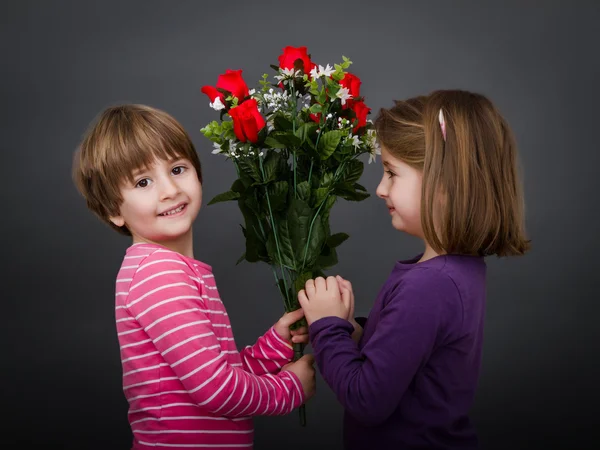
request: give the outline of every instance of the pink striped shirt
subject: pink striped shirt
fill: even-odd
[[[238,352],[227,313],[218,293],[211,267],[158,245],[148,244],[135,244],[128,248],[116,280],[116,321],[123,371],[123,389],[129,404],[128,416],[134,438],[133,449],[159,447],[175,449],[194,448],[216,449],[253,448],[253,429],[252,416],[287,414],[304,402],[304,394],[300,381],[294,373],[278,370],[293,358],[293,349],[272,328],[253,345]]]

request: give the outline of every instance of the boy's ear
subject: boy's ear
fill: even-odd
[[[112,216],[108,218],[114,225],[118,227],[122,227],[125,225],[124,218],[121,216]]]

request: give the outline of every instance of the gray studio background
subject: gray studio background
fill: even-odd
[[[449,87],[479,91],[493,99],[515,129],[524,170],[528,226],[534,249],[524,258],[509,260],[488,259],[489,281],[483,369],[472,415],[485,449],[586,448],[598,421],[599,352],[597,273],[598,230],[599,96],[599,7],[591,1],[547,2],[353,1],[340,2],[197,1],[3,2],[0,31],[2,53],[1,162],[2,307],[1,390],[7,449],[25,446],[91,449],[129,449],[130,442],[114,321],[114,278],[129,242],[92,217],[70,180],[71,156],[89,122],[107,105],[134,101],[167,110],[185,126],[195,143],[204,167],[204,203],[229,187],[234,178],[233,164],[211,153],[211,145],[198,130],[217,116],[199,90],[227,69],[242,69],[249,86],[256,85],[286,45],[307,45],[315,63],[338,63],[344,54],[354,61],[351,70],[363,80],[362,91],[374,114],[393,100]],[[269,269],[261,264],[234,264],[242,252],[241,216],[235,202],[203,207],[196,225],[195,255],[213,266],[220,292],[229,312],[238,346],[249,344],[277,320],[283,309]],[[340,247],[337,271],[354,283],[358,314],[365,316],[395,261],[421,251],[418,242],[393,230],[384,204],[374,195],[382,170],[378,163],[366,166],[362,182],[373,195],[363,203],[338,202],[332,211],[332,231],[345,231],[352,237]],[[308,428],[299,428],[297,415],[256,418],[256,449],[341,449],[342,409],[320,376],[317,395],[307,406]]]

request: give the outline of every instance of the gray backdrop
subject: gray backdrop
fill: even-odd
[[[114,319],[114,279],[128,241],[91,216],[70,180],[71,156],[85,128],[101,109],[119,102],[139,102],[167,110],[185,125],[198,149],[204,167],[205,201],[228,188],[234,177],[233,164],[210,154],[211,146],[198,130],[216,117],[199,87],[214,83],[223,70],[241,68],[248,83],[255,86],[286,45],[307,45],[316,63],[339,63],[343,54],[354,60],[352,71],[363,79],[362,92],[374,113],[393,100],[442,88],[464,88],[490,95],[515,129],[524,169],[529,233],[534,247],[526,257],[510,260],[489,259],[489,288],[482,376],[472,415],[485,449],[584,448],[598,424],[599,337],[596,280],[599,220],[595,196],[599,158],[599,7],[592,2],[421,2],[399,1],[290,2],[110,1],[95,2],[16,2],[3,4],[0,22],[2,114],[1,118],[2,224],[2,402],[4,419],[3,449],[29,444],[85,449],[128,449],[130,443]],[[261,264],[234,264],[243,250],[239,211],[234,203],[203,207],[196,225],[196,256],[212,265],[240,347],[251,342],[280,316],[282,306],[269,269]],[[350,279],[355,286],[358,314],[366,314],[395,260],[420,252],[420,243],[393,230],[386,209],[374,193],[382,171],[378,163],[367,166],[361,181],[374,195],[362,203],[339,202],[332,212],[332,231],[346,231],[351,237],[339,250],[340,262],[335,271]],[[287,417],[263,417],[256,419],[256,449],[341,448],[341,406],[319,376],[317,396],[307,405],[308,428],[300,429],[296,412]]]

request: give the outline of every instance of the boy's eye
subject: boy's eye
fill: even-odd
[[[146,187],[150,184],[151,180],[147,178],[145,178],[140,180],[136,183],[135,187],[145,188]]]
[[[183,173],[186,169],[184,166],[177,166],[172,169],[172,173],[175,175],[179,175]]]
[[[396,174],[394,173],[389,170],[384,170],[386,171],[384,172],[388,174],[388,178],[391,178]]]

